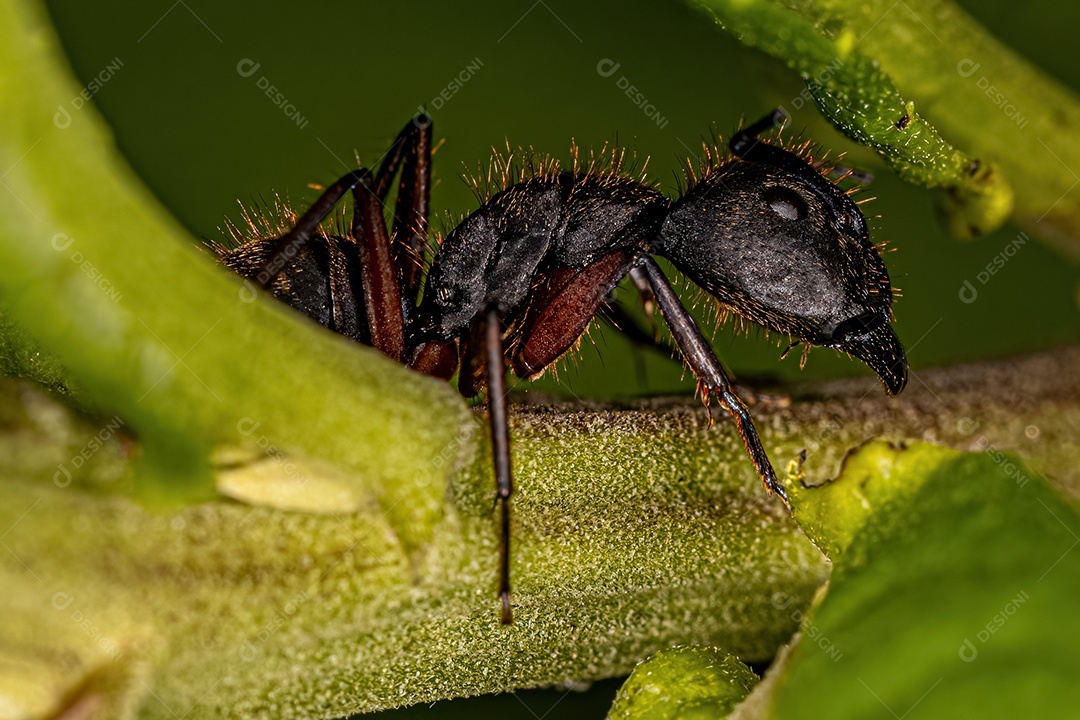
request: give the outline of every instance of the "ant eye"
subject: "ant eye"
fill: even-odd
[[[771,187],[764,190],[764,198],[768,205],[777,215],[786,220],[793,221],[802,219],[806,217],[808,210],[804,201],[797,193],[789,189],[781,187]]]

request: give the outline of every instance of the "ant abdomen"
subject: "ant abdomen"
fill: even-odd
[[[316,241],[308,244],[286,265],[270,287],[271,292],[275,298],[290,305],[320,324],[334,330],[334,298],[329,285],[329,251],[325,242]],[[255,239],[221,253],[221,264],[233,272],[249,279],[256,276],[269,259],[273,251],[273,240]]]

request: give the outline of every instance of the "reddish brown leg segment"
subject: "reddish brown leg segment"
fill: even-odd
[[[427,235],[430,201],[432,122],[426,115],[417,115],[399,134],[381,167],[376,180],[376,187],[380,199],[384,201],[392,178],[400,165],[401,171],[393,224],[392,241],[396,264],[400,273],[403,293],[412,302],[416,301],[420,286],[422,268],[420,262],[427,248]]]
[[[372,345],[397,361],[403,361],[405,328],[398,277],[382,212],[382,203],[377,194],[369,170],[361,169],[347,174],[330,186],[298,221],[294,228],[277,240],[264,266],[255,277],[265,289],[307,243],[336,204],[351,190],[354,198],[352,233],[357,242],[365,311]],[[347,281],[342,269],[335,273],[331,266],[331,281],[338,288]]]
[[[636,254],[626,251],[617,251],[602,257],[594,263],[579,271],[571,268],[563,268],[547,274],[534,292],[534,298],[522,324],[521,340],[512,360],[514,372],[522,377],[533,376],[564,354],[582,335],[611,290],[627,273],[636,260]]]
[[[404,361],[405,328],[398,274],[382,212],[382,203],[368,178],[354,189],[354,210],[352,233],[358,244],[359,263],[361,270],[364,301],[372,345],[390,357],[400,362]]]

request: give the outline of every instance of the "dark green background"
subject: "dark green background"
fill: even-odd
[[[595,2],[377,3],[265,3],[244,7],[193,0],[156,0],[140,4],[49,2],[77,75],[87,82],[117,57],[124,65],[94,98],[131,163],[160,199],[199,238],[221,240],[224,217],[239,218],[237,202],[269,201],[277,191],[301,208],[316,196],[308,184],[329,182],[360,160],[373,164],[421,103],[428,103],[441,144],[435,157],[434,209],[460,215],[476,206],[471,192],[458,177],[507,141],[567,158],[571,138],[588,148],[614,139],[650,159],[650,176],[674,193],[681,163],[713,129],[727,136],[743,116],[757,116],[780,104],[795,112],[793,126],[834,152],[853,146],[822,122],[810,104],[794,109],[803,84],[778,62],[743,47],[684,4]],[[1077,268],[1036,243],[1029,243],[985,286],[974,278],[1019,232],[1011,225],[969,244],[947,238],[934,217],[932,193],[899,182],[861,147],[847,161],[876,173],[867,210],[874,240],[889,240],[888,266],[903,295],[896,304],[897,330],[908,349],[915,376],[921,368],[1051,347],[1080,340]],[[1074,41],[1080,8],[1043,0],[1025,4],[968,1],[964,4],[1005,41],[1073,89],[1080,87],[1080,46]],[[571,394],[611,396],[691,390],[679,364],[645,352],[645,383],[635,370],[634,351],[608,330],[556,380],[547,378],[531,387]],[[717,333],[715,347],[736,374],[812,378],[862,373],[873,386],[867,370],[830,350],[815,350],[800,374],[797,353],[778,363],[777,339],[766,340],[757,329],[742,337],[731,324]],[[541,717],[563,693],[552,691],[464,706],[464,712]],[[583,701],[601,713],[617,685],[608,682],[586,695],[571,694],[548,717],[584,714]],[[308,121],[301,130],[255,84],[262,76],[275,85]],[[624,75],[668,122],[660,129],[616,85]],[[430,103],[476,57],[484,65],[442,108]],[[965,278],[979,287],[978,301],[964,305],[957,296]],[[601,78],[595,66],[606,57],[621,64],[614,76]],[[247,57],[261,64],[254,76],[241,77],[236,64]],[[1018,108],[1030,117],[1048,108]],[[146,252],[154,252],[156,238],[146,238]]]

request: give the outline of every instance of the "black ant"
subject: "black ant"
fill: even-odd
[[[291,230],[278,237],[258,237],[222,255],[223,263],[324,325],[423,373],[447,379],[458,371],[460,393],[470,398],[487,386],[498,498],[501,502],[500,598],[502,623],[511,623],[509,568],[511,472],[505,381],[506,363],[522,378],[538,375],[577,343],[618,282],[627,275],[658,305],[684,360],[694,372],[706,406],[714,395],[734,419],[743,444],[766,488],[787,501],[747,410],[707,342],[652,256],[661,255],[733,313],[803,343],[835,348],[861,359],[878,374],[890,396],[903,390],[907,373],[904,351],[889,324],[892,295],[889,277],[856,203],[815,165],[796,154],[756,138],[785,118],[779,110],[733,135],[728,146],[734,158],[708,164],[683,196],[673,202],[653,188],[616,172],[542,171],[495,193],[451,231],[432,256],[424,281],[421,261],[427,246],[432,138],[430,118],[420,114],[401,131],[376,174],[364,168],[349,173],[327,188]],[[324,234],[319,225],[349,191],[355,200],[350,235]],[[401,169],[392,233],[388,233],[382,209],[393,179]]]

